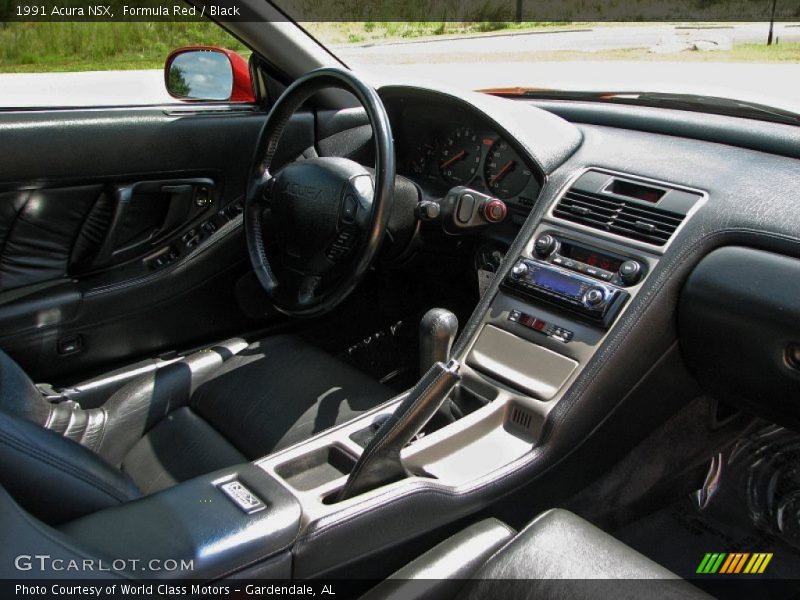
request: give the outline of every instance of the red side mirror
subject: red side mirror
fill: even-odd
[[[228,49],[210,46],[193,46],[176,49],[167,58],[164,71],[166,88],[170,95],[181,100],[196,101],[254,102],[254,97],[248,62],[238,54]]]

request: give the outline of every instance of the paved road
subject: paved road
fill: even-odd
[[[751,63],[681,62],[679,53],[674,60],[644,61],[537,61],[536,53],[555,50],[590,50],[666,46],[687,40],[728,39],[738,43],[765,40],[767,28],[766,24],[748,24],[711,30],[678,29],[665,25],[630,27],[601,27],[591,31],[483,36],[466,39],[453,39],[339,47],[334,51],[377,84],[418,80],[469,88],[515,85],[525,85],[563,89],[642,90],[668,90],[679,92],[698,92],[765,102],[800,111],[800,63]],[[162,72],[157,70],[46,74],[0,74],[0,106],[82,106],[127,104],[134,98],[141,104],[157,104],[172,101],[164,89]],[[800,27],[779,25],[775,32],[781,40],[800,39]]]
[[[704,28],[676,27],[672,25],[608,26],[571,31],[505,32],[461,38],[413,40],[333,46],[333,51],[345,60],[350,59],[359,62],[401,63],[413,59],[430,60],[444,54],[451,60],[472,60],[488,54],[498,54],[566,51],[594,51],[624,49],[649,48],[660,45],[666,46],[692,40],[719,40],[738,43],[766,42],[768,33],[768,23],[748,23],[736,25],[726,25]],[[796,24],[777,24],[773,34],[781,41],[800,41],[800,26]]]
[[[0,107],[111,106],[131,104],[132,99],[136,99],[136,104],[157,104],[174,101],[165,90],[163,70],[132,70],[130,71],[110,71],[66,73],[0,74]]]

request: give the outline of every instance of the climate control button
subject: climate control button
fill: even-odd
[[[544,257],[548,256],[554,252],[558,244],[557,240],[552,235],[546,234],[537,238],[534,244],[534,249],[537,255]]]
[[[641,279],[643,272],[643,267],[638,261],[632,260],[627,260],[622,263],[619,268],[618,271],[620,277],[623,282],[628,285],[632,285],[636,283]]]

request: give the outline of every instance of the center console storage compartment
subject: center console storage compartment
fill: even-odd
[[[477,340],[467,358],[467,363],[475,369],[541,400],[549,400],[554,397],[578,365],[576,361],[491,325],[486,325]]]

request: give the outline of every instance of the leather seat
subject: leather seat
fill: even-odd
[[[481,521],[457,533],[424,554],[367,593],[362,600],[455,598],[473,600],[496,597],[513,600],[563,598],[592,600],[599,597],[630,598],[654,597],[663,598],[711,598],[705,593],[581,518],[565,510],[553,509],[540,515],[518,533],[494,518]]]
[[[0,482],[26,510],[49,524],[59,523],[163,489],[182,481],[229,466],[260,458],[346,420],[391,398],[392,392],[349,366],[293,336],[275,336],[249,346],[242,340],[230,340],[134,378],[111,395],[99,408],[83,408],[73,400],[54,402],[47,400],[15,362],[0,351]]]

